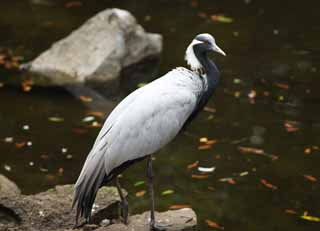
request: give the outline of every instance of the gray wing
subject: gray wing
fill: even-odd
[[[115,168],[127,161],[137,159],[155,152],[172,140],[177,134],[195,108],[198,101],[199,92],[202,90],[202,82],[198,76],[195,77],[190,73],[182,69],[175,69],[164,76],[137,90],[124,99],[114,110],[107,119],[96,140],[94,145],[87,158],[75,186],[75,193],[73,205],[77,205],[77,217],[83,214],[86,218],[90,216],[92,205],[97,191],[108,174]]]
[[[145,93],[137,97],[117,119],[107,135],[101,141],[104,145],[101,150],[104,154],[105,168],[107,174],[116,167],[129,160],[132,160],[154,153],[169,142],[176,136],[195,107],[197,98],[195,94],[182,88],[169,88],[157,89],[157,93],[151,88],[143,92]]]

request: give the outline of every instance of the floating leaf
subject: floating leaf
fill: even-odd
[[[145,184],[145,181],[138,181],[134,183],[134,186],[137,187]]]
[[[199,140],[199,142],[204,143],[205,143],[209,140],[208,139],[207,137],[201,137]]]
[[[257,154],[259,155],[264,154],[264,150],[263,149],[259,149],[250,147],[247,147],[239,146],[238,149],[241,153],[248,153]]]
[[[198,171],[208,173],[213,172],[215,169],[215,167],[209,167],[211,168],[205,167],[198,167]]]
[[[11,171],[11,166],[7,165],[4,165],[4,169],[9,172]]]
[[[64,118],[60,117],[49,117],[48,120],[52,122],[63,122],[64,120]]]
[[[229,17],[222,15],[211,15],[211,20],[215,22],[226,23],[232,23],[233,21],[234,20],[230,17]]]
[[[229,178],[222,178],[218,180],[221,182],[226,182],[233,185],[237,183],[236,182],[234,178],[233,178],[227,177]]]
[[[4,137],[4,142],[8,143],[12,143],[14,139],[12,138],[14,137],[6,137],[5,139]]]
[[[175,204],[177,205],[172,205],[168,208],[172,210],[178,209],[189,208],[191,208],[191,206],[186,204]]]
[[[143,190],[136,192],[135,196],[136,194],[136,197],[141,197],[145,195],[146,194],[146,190]]]
[[[211,148],[212,146],[213,145],[204,144],[206,145],[202,145],[198,146],[198,150],[207,150]]]
[[[80,100],[84,102],[92,102],[92,98],[85,96],[84,97],[83,95],[79,97]]]
[[[290,89],[289,88],[289,85],[288,84],[278,83],[277,82],[273,84],[279,88],[286,90]]]
[[[312,151],[310,147],[308,147],[304,149],[304,153],[307,154],[311,154]]]
[[[277,188],[278,187],[274,185],[269,182],[265,179],[261,179],[260,181],[264,186],[273,190],[276,190]]]
[[[304,175],[305,179],[306,179],[312,182],[317,182],[317,178],[311,175]]]
[[[241,83],[241,79],[235,78],[233,80],[234,85],[235,84],[240,84]]]
[[[256,98],[257,94],[255,90],[251,90],[248,95],[249,98],[252,99]]]
[[[26,144],[26,142],[19,142],[15,143],[15,145],[17,148],[21,148],[25,146]]]
[[[198,159],[197,161],[196,161],[193,163],[188,165],[187,168],[190,169],[197,167],[199,163]]]
[[[90,122],[95,120],[95,117],[93,116],[87,116],[81,120],[83,121],[81,122]]]
[[[297,121],[286,121],[288,120],[284,121],[284,126],[288,133],[289,132],[295,132],[299,130],[298,123]]]
[[[195,179],[204,179],[208,178],[208,175],[202,175],[192,174],[191,177]]]
[[[285,213],[290,214],[297,214],[297,212],[291,209],[287,209],[286,208]]]
[[[215,113],[216,111],[216,109],[212,107],[205,106],[204,109],[204,111],[212,113]]]
[[[214,221],[207,219],[205,221],[209,227],[221,230],[224,230],[224,227],[220,226],[219,224]]]
[[[174,193],[174,190],[169,189],[164,191],[160,194],[163,195],[169,195]]]
[[[305,220],[316,222],[320,222],[320,218],[318,217],[308,215],[308,212],[303,212],[305,213],[301,216],[299,217]]]
[[[249,174],[249,172],[248,171],[242,172],[238,175],[242,177],[243,176],[245,176]]]

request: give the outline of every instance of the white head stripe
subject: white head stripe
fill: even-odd
[[[201,63],[200,63],[195,55],[193,47],[194,45],[202,43],[201,41],[194,39],[191,43],[187,48],[186,50],[185,59],[187,62],[189,66],[190,64],[191,70],[198,70],[202,68],[202,67]]]

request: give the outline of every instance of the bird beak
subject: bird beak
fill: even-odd
[[[225,52],[215,44],[214,44],[212,48],[212,50],[223,55],[224,56],[226,56]]]

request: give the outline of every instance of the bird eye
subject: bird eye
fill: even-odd
[[[207,40],[202,41],[206,44],[209,44],[209,41]]]

